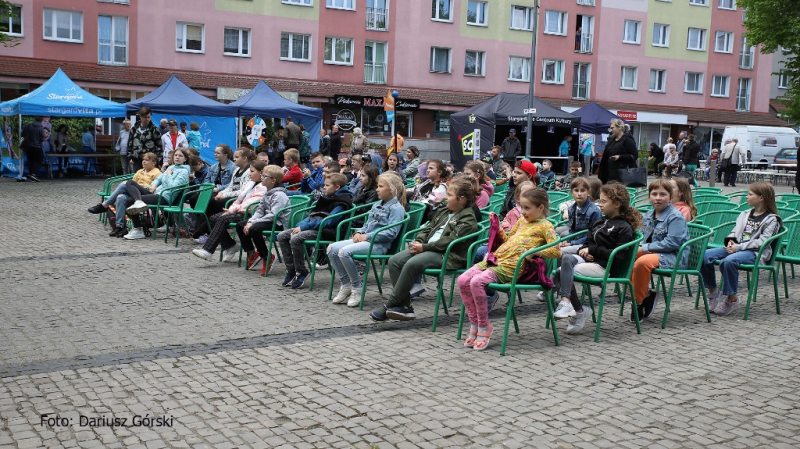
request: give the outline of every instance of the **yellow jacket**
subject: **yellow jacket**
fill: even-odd
[[[134,176],[133,181],[145,188],[149,187],[152,182],[161,175],[161,171],[157,168],[153,168],[150,172],[147,172],[143,169],[138,170]]]
[[[533,248],[539,247],[557,241],[558,237],[552,224],[547,219],[541,219],[528,222],[524,217],[520,218],[508,234],[501,232],[497,235],[505,242],[494,252],[498,265],[489,267],[486,261],[482,261],[477,266],[483,270],[490,269],[496,274],[500,283],[509,283],[514,273],[516,265],[523,253]],[[559,247],[551,247],[541,252],[541,258],[557,258],[561,256],[561,251]]]

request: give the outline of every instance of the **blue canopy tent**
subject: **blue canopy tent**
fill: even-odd
[[[581,118],[580,132],[585,133],[589,133],[594,135],[607,133],[611,120],[616,119],[621,119],[617,115],[612,113],[595,102],[591,102],[586,105],[570,113]]]
[[[290,115],[298,125],[303,124],[309,133],[312,151],[320,147],[320,132],[322,124],[322,110],[298,104],[286,99],[271,88],[261,79],[254,88],[240,99],[229,104],[238,108],[238,116],[255,116],[273,118],[285,118]]]
[[[0,116],[19,115],[20,136],[22,131],[22,116],[51,116],[74,117],[125,117],[125,105],[100,98],[91,94],[78,86],[59,68],[49,80],[33,91],[13,100],[0,103]],[[22,155],[19,160],[20,168],[19,178],[23,176],[24,172]],[[8,146],[12,146],[9,141]]]
[[[161,118],[174,119],[179,122],[184,121],[188,123],[197,122],[200,127],[201,137],[201,148],[198,148],[201,158],[210,162],[214,161],[213,151],[217,144],[225,143],[235,149],[238,145],[237,141],[235,118],[238,114],[238,108],[230,104],[224,104],[208,98],[196,92],[173,75],[166,82],[149,94],[137,100],[132,101],[125,104],[128,112],[134,114],[143,106],[151,107],[153,114],[152,120],[157,123]]]

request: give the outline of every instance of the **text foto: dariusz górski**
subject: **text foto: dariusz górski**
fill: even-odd
[[[40,417],[40,425],[51,427],[67,427],[71,426],[86,427],[173,427],[174,423],[174,419],[172,415],[161,416],[143,415],[135,415],[132,417],[120,417],[103,415],[97,416],[92,416],[78,415],[77,417],[63,416],[56,414],[42,414]]]

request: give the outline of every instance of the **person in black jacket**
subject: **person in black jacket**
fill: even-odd
[[[615,119],[611,121],[609,130],[611,134],[608,141],[600,163],[598,175],[604,185],[612,181],[620,181],[619,170],[622,169],[635,168],[637,163],[638,155],[637,145],[630,133],[630,126],[624,123],[619,119]]]
[[[687,142],[684,148],[683,161],[685,170],[689,173],[693,175],[692,180],[697,187],[698,183],[694,179],[694,175],[698,167],[701,149],[700,145],[695,140],[694,135],[690,134],[687,138]]]
[[[338,160],[341,149],[342,144],[341,137],[338,125],[333,125],[330,137],[329,148],[329,156],[334,160]]]
[[[663,163],[665,156],[664,150],[660,146],[654,142],[651,142],[650,147],[649,161],[654,161],[654,171],[658,177],[660,173],[658,169],[661,163]]]

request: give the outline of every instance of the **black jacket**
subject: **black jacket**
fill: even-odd
[[[695,141],[691,141],[684,147],[683,162],[686,165],[699,165],[699,155],[701,148],[699,144]]]
[[[620,181],[618,170],[620,169],[635,168],[638,157],[638,150],[635,142],[633,138],[629,133],[625,133],[620,140],[616,140],[612,137],[609,138],[600,163],[598,175],[601,181],[605,184],[611,181]],[[615,161],[610,158],[617,155],[621,157]]]
[[[594,258],[593,262],[606,267],[612,251],[618,247],[633,240],[633,230],[631,226],[625,219],[620,216],[609,219],[604,216],[597,220],[590,226],[586,241],[580,249],[587,248],[590,254]],[[622,251],[615,260],[618,262],[626,260],[628,252]]]

